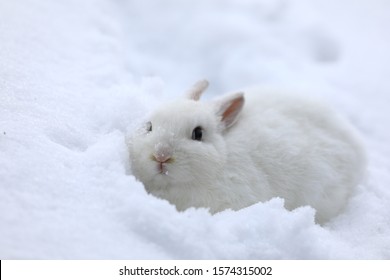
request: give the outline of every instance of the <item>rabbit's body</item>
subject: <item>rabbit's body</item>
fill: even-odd
[[[354,188],[358,184],[364,169],[364,152],[353,130],[348,124],[318,102],[272,92],[262,92],[257,90],[245,91],[245,106],[241,94],[232,95],[216,102],[204,103],[196,100],[183,100],[164,107],[153,115],[151,119],[152,128],[146,133],[135,136],[130,146],[133,174],[143,182],[147,191],[172,203],[181,211],[191,207],[206,207],[213,213],[228,209],[238,210],[260,201],[264,202],[274,197],[284,198],[286,209],[293,209],[300,206],[309,205],[317,210],[316,220],[321,223],[326,221],[340,212]],[[197,138],[201,126],[201,141]]]

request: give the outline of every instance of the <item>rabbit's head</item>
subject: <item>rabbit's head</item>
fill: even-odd
[[[224,139],[224,135],[236,122],[244,103],[243,93],[232,94],[218,100],[207,102],[199,101],[200,96],[208,85],[208,81],[199,81],[188,91],[186,99],[180,100],[164,106],[152,114],[150,118],[139,131],[135,133],[130,142],[130,155],[132,172],[138,180],[144,183],[146,189],[150,192],[161,190],[172,187],[192,187],[197,185],[206,187],[218,178],[218,174],[224,172],[224,167],[227,163],[227,148]]]

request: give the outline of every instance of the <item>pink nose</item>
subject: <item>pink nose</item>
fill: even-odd
[[[168,154],[160,153],[156,153],[154,154],[153,155],[154,159],[159,162],[163,163],[169,161],[171,157],[171,155],[167,153]]]
[[[163,163],[167,162],[171,159],[172,155],[172,150],[170,146],[166,144],[165,144],[160,143],[155,146],[155,150],[153,154],[153,159],[161,163]]]

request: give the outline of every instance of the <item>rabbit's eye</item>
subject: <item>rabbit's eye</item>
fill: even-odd
[[[146,130],[147,132],[151,132],[152,130],[152,124],[150,121],[146,123]]]
[[[199,126],[195,127],[192,133],[192,140],[201,141],[202,141],[202,139],[203,129]]]

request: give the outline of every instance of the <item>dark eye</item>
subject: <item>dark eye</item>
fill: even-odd
[[[152,124],[150,121],[146,123],[146,130],[147,132],[151,132],[152,130]]]
[[[203,129],[199,126],[195,127],[192,133],[192,140],[201,141],[202,141],[202,139]]]

